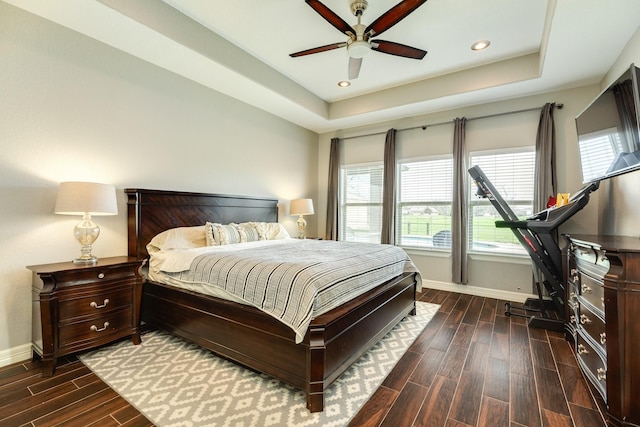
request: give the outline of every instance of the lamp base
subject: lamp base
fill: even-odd
[[[303,216],[304,215],[299,215],[299,217],[297,221],[298,231],[299,235],[298,236],[299,239],[304,239],[306,238],[305,234],[305,230],[307,223]]]
[[[89,213],[85,213],[81,222],[74,229],[74,235],[81,245],[81,256],[73,260],[74,263],[79,264],[93,264],[97,263],[98,258],[92,255],[92,245],[98,237],[100,233],[100,228],[92,221]]]
[[[94,256],[92,256],[86,257],[82,256],[73,260],[73,263],[78,264],[96,264],[98,260],[98,258]]]

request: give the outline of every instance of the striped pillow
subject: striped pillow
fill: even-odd
[[[216,223],[206,222],[206,238],[208,246],[217,246],[240,243],[242,241],[238,225],[234,223],[231,223],[227,225]]]
[[[250,242],[263,240],[267,240],[264,228],[261,223],[254,222],[240,223],[237,230],[240,232],[240,237],[242,242]]]

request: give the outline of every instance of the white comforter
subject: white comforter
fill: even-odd
[[[292,329],[296,335],[296,342],[302,341],[312,318],[332,309],[405,271],[418,272],[405,252],[397,246],[346,242],[286,239],[182,250],[158,251],[150,254],[150,279],[162,281],[159,276],[169,277],[169,284],[182,283],[192,289],[195,284],[202,292],[214,294],[220,290],[275,317]],[[420,282],[418,273],[418,287]]]

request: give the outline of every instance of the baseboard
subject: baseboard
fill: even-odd
[[[0,367],[8,366],[15,363],[29,361],[32,357],[32,347],[30,343],[15,347],[5,350],[0,350]]]
[[[422,279],[422,285],[423,289],[427,288],[472,295],[497,299],[512,302],[523,303],[528,298],[538,298],[535,295],[487,288],[443,282]]]

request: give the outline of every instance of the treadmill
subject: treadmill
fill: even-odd
[[[478,187],[477,196],[488,199],[503,218],[503,221],[496,221],[496,227],[510,228],[531,258],[535,267],[539,269],[543,276],[541,284],[534,267],[535,284],[537,292],[537,298],[528,298],[523,305],[517,305],[507,302],[505,306],[505,315],[511,316],[527,317],[529,326],[564,332],[565,316],[565,308],[564,304],[565,288],[563,281],[562,254],[557,242],[556,231],[559,226],[578,212],[588,203],[590,194],[599,188],[599,181],[595,181],[588,184],[579,191],[571,196],[567,204],[559,207],[552,207],[539,212],[524,220],[518,218],[487,177],[479,166],[473,166],[468,171]],[[548,310],[556,310],[560,315],[560,319],[550,317]],[[549,298],[543,298],[543,285],[546,290]]]

